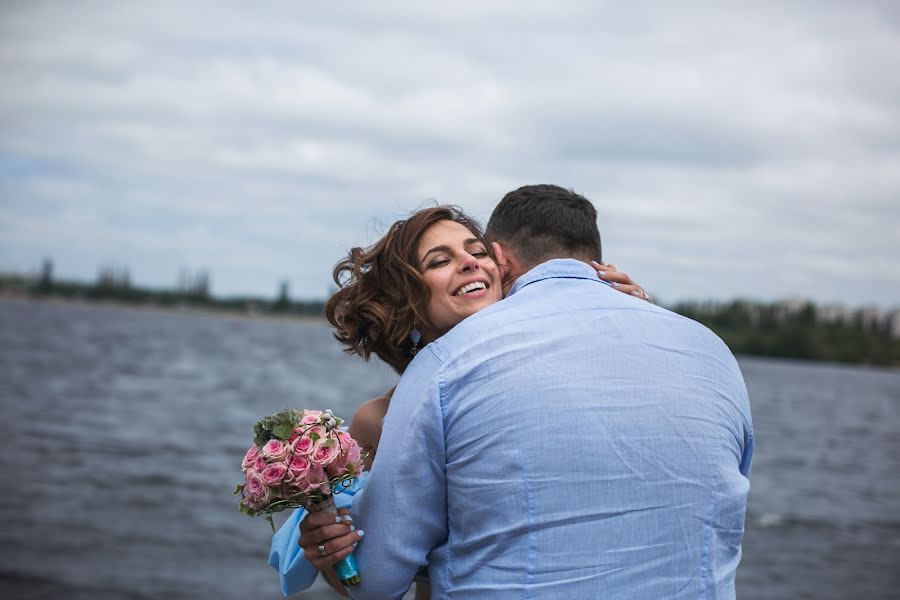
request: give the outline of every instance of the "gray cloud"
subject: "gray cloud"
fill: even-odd
[[[214,293],[275,293],[279,279],[288,278],[297,296],[320,297],[328,290],[330,268],[349,246],[372,243],[387,224],[430,199],[460,204],[484,221],[503,193],[524,183],[551,182],[576,188],[597,203],[606,254],[664,299],[803,296],[825,301],[896,303],[900,295],[897,229],[900,180],[900,82],[892,75],[900,66],[900,14],[892,3],[766,2],[741,7],[710,2],[595,3],[493,2],[462,6],[393,2],[347,7],[268,2],[263,9],[237,2],[132,4],[36,2],[0,6],[0,269],[34,269],[43,256],[54,256],[60,275],[92,278],[99,266],[112,262],[128,264],[138,284],[172,285],[180,267],[211,269]]]

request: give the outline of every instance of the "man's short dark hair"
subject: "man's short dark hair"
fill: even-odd
[[[576,258],[584,260],[601,260],[601,242],[597,224],[596,210],[590,201],[573,191],[553,185],[542,184],[523,186],[505,195],[493,212],[487,225],[486,237],[510,248],[524,264],[533,266],[554,258]]]

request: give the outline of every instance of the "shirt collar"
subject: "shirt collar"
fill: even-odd
[[[506,297],[510,297],[524,287],[538,281],[550,278],[572,278],[593,280],[602,283],[606,283],[597,276],[597,271],[587,264],[581,261],[573,259],[551,259],[533,268],[518,278],[511,288]]]

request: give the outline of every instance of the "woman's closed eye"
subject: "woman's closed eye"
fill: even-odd
[[[445,257],[439,257],[431,260],[426,264],[426,269],[437,268],[450,263],[450,259]]]

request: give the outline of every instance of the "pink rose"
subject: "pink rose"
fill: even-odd
[[[260,474],[263,482],[269,486],[276,486],[280,484],[289,470],[287,464],[280,462],[268,464]]]
[[[292,479],[295,478],[304,476],[306,472],[310,467],[310,460],[305,456],[295,453],[291,458],[288,466],[292,475]]]
[[[254,510],[260,510],[266,507],[269,499],[267,494],[266,496],[262,497],[249,496],[243,499],[242,502],[249,507]]]
[[[254,445],[249,448],[246,453],[242,461],[242,471],[245,471],[255,465],[255,460],[259,452],[258,448]]]
[[[359,464],[361,461],[361,457],[362,451],[360,446],[354,441],[350,448],[346,451],[347,453],[347,462],[350,463]]]
[[[344,457],[338,454],[332,462],[325,467],[327,473],[329,477],[336,477],[341,476],[345,473],[347,464],[344,460]]]
[[[266,458],[259,454],[258,454],[254,462],[253,468],[258,471],[262,471],[267,464]]]
[[[303,436],[298,439],[294,442],[293,451],[296,453],[307,455],[313,451],[315,445],[313,441],[307,436]]]
[[[361,449],[357,442],[346,432],[341,431],[338,435],[340,446],[341,444],[342,455],[345,457],[344,462],[359,462],[361,454]]]
[[[311,459],[314,464],[324,467],[332,463],[337,458],[340,453],[340,447],[336,439],[326,438],[317,443],[311,455]]]
[[[301,420],[301,424],[307,425],[316,423],[321,420],[322,411],[308,410],[304,412],[304,415]]]
[[[326,469],[331,477],[347,475],[355,477],[358,473],[358,466],[361,460],[361,450],[359,446],[347,433],[340,432],[344,434],[339,441],[343,450]]]
[[[323,426],[314,426],[309,428],[306,432],[304,437],[309,437],[314,443],[318,443],[321,439],[325,438],[327,434],[327,429]]]
[[[245,486],[244,490],[248,495],[256,497],[262,497],[266,495],[267,489],[259,473],[253,469],[249,469],[245,475]]]
[[[261,452],[263,456],[270,460],[279,461],[283,460],[286,456],[287,452],[287,447],[283,441],[276,439],[271,439],[263,446]]]
[[[308,493],[313,492],[330,493],[330,487],[327,475],[321,467],[315,466],[311,466],[307,471],[303,480],[305,484],[303,491]]]

